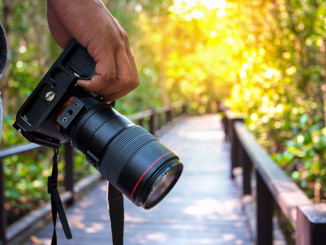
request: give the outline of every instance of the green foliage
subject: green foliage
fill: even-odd
[[[5,195],[8,203],[6,204],[10,214],[14,213],[17,218],[28,211],[37,207],[45,201],[49,200],[49,195],[47,191],[47,178],[51,173],[53,152],[49,150],[37,151],[22,155],[15,155],[11,157],[5,158],[4,162],[5,178]],[[85,159],[83,155],[76,151],[76,155],[74,163],[75,174],[74,179],[76,182],[91,173],[96,171]],[[61,160],[58,165],[59,174],[58,177],[58,188],[63,191],[64,167],[64,162]],[[10,222],[14,221],[16,217],[9,217]],[[59,154],[63,156],[62,149]]]
[[[301,130],[294,135],[293,139],[286,141],[285,149],[284,152],[277,154],[276,153],[272,154],[273,159],[285,169],[295,182],[296,181],[300,187],[304,189],[313,188],[313,183],[319,182],[326,183],[326,166],[325,162],[326,152],[326,128],[322,128],[322,124],[318,123],[309,126],[307,114],[301,115],[300,122]],[[313,198],[311,191],[307,193]]]
[[[243,113],[247,116],[246,123],[251,131],[255,134],[258,140],[272,155],[274,159],[307,193],[311,198],[319,202],[321,198],[326,198],[323,190],[326,186],[325,169],[326,140],[325,135],[325,108],[326,54],[326,39],[325,32],[326,2],[321,0],[311,1],[294,0],[264,1],[257,0],[239,3],[243,11],[240,18],[249,27],[243,34],[243,46],[240,50],[242,64],[238,69],[239,79],[233,88],[228,104],[235,110]]]

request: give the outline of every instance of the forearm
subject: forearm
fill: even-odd
[[[48,10],[50,14],[49,24],[50,24],[56,29],[62,30],[61,23],[67,31],[67,33],[60,33],[65,37],[68,33],[80,42],[83,46],[88,47],[91,45],[95,45],[95,42],[91,42],[91,40],[112,40],[117,38],[117,27],[113,30],[112,26],[116,27],[115,21],[112,15],[108,11],[101,1],[97,0],[48,0]],[[61,20],[59,24],[57,20]],[[65,40],[66,42],[66,38],[61,38]],[[95,47],[91,47],[93,50]]]

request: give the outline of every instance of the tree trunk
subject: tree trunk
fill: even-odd
[[[160,68],[160,72],[159,81],[162,98],[164,105],[168,105],[170,104],[170,100],[166,89],[166,54],[164,48],[162,48],[162,52]]]

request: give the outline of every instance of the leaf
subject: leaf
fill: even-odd
[[[300,127],[303,127],[307,124],[309,117],[307,114],[305,114],[301,116],[300,119]]]

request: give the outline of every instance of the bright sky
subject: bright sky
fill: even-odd
[[[176,13],[178,14],[182,14],[191,10],[192,10],[191,14],[186,16],[186,19],[197,18],[195,19],[200,19],[204,17],[204,12],[198,9],[195,8],[199,6],[199,5],[203,5],[207,7],[210,10],[216,10],[216,13],[217,17],[223,17],[226,13],[227,2],[224,0],[174,0],[174,5],[170,9],[171,11]]]
[[[212,10],[217,9],[225,9],[227,4],[225,0],[175,0],[174,3],[174,5],[176,9],[181,8],[192,8],[198,6],[199,3],[205,5],[208,9]]]
[[[227,4],[225,0],[197,0],[211,10],[216,9],[221,9],[225,10]],[[196,0],[191,0],[194,1]]]

